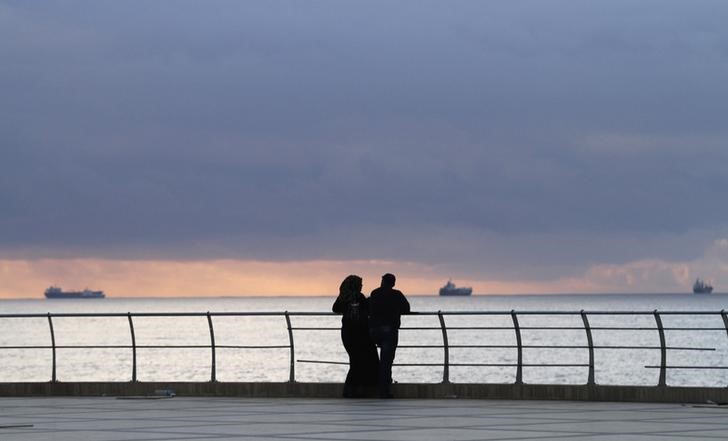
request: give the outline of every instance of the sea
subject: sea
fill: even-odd
[[[667,350],[667,385],[728,387],[728,333],[719,311],[728,309],[728,294],[693,295],[671,294],[572,294],[568,295],[477,295],[466,297],[408,296],[413,312],[422,313],[403,317],[393,376],[397,382],[434,383],[443,381],[444,365],[443,335],[436,311],[442,311],[450,347],[448,380],[457,383],[513,383],[516,378],[516,338],[510,311],[517,311],[522,334],[523,354],[523,382],[537,384],[586,384],[588,376],[589,353],[581,315],[554,314],[566,311],[646,312],[642,315],[588,314],[591,328],[634,328],[627,330],[593,329],[595,380],[598,384],[631,385],[655,385],[659,381],[660,339],[653,312],[683,311],[685,315],[662,314]],[[340,341],[340,317],[329,314],[334,296],[284,296],[280,297],[223,297],[67,299],[61,300],[34,299],[0,300],[0,382],[49,381],[52,376],[53,356],[48,317],[19,318],[7,316],[14,314],[80,313],[213,313],[290,312],[294,339],[294,379],[300,382],[343,382],[347,371],[347,355]],[[290,379],[291,357],[287,324],[284,315],[214,316],[215,380],[234,382],[282,382]],[[56,377],[58,381],[131,381],[134,366],[128,317],[53,317],[53,330],[56,348]],[[134,338],[138,347],[136,371],[138,381],[210,381],[213,374],[210,327],[206,316],[134,316]],[[690,311],[710,311],[716,314],[690,315]],[[551,312],[537,315],[521,314],[530,311]],[[504,314],[478,314],[484,312],[500,312]],[[621,346],[629,349],[615,349],[608,346]],[[303,312],[322,315],[296,315]],[[546,327],[559,329],[528,329]]]

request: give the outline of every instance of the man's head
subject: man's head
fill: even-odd
[[[395,285],[396,279],[394,275],[390,273],[389,273],[382,275],[382,279],[381,286],[387,288],[393,288]]]

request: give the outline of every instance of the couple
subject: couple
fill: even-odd
[[[381,286],[373,291],[368,299],[361,292],[363,285],[362,279],[355,275],[348,275],[340,285],[339,294],[333,306],[332,311],[343,314],[341,333],[342,340],[349,357],[349,370],[346,379],[343,393],[344,397],[363,397],[371,386],[378,385],[380,398],[391,398],[390,386],[392,382],[391,372],[398,340],[398,332],[400,325],[400,315],[410,313],[410,304],[400,291],[394,289],[396,279],[394,275],[389,273],[382,276]],[[381,347],[381,361],[378,356],[376,346]]]

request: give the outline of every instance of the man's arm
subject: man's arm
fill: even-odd
[[[404,314],[408,314],[411,312],[409,303],[405,296],[400,292],[401,300],[401,313]]]

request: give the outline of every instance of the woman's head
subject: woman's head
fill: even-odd
[[[349,275],[341,282],[339,293],[341,294],[350,293],[357,294],[361,292],[363,285],[362,278],[356,275]]]

